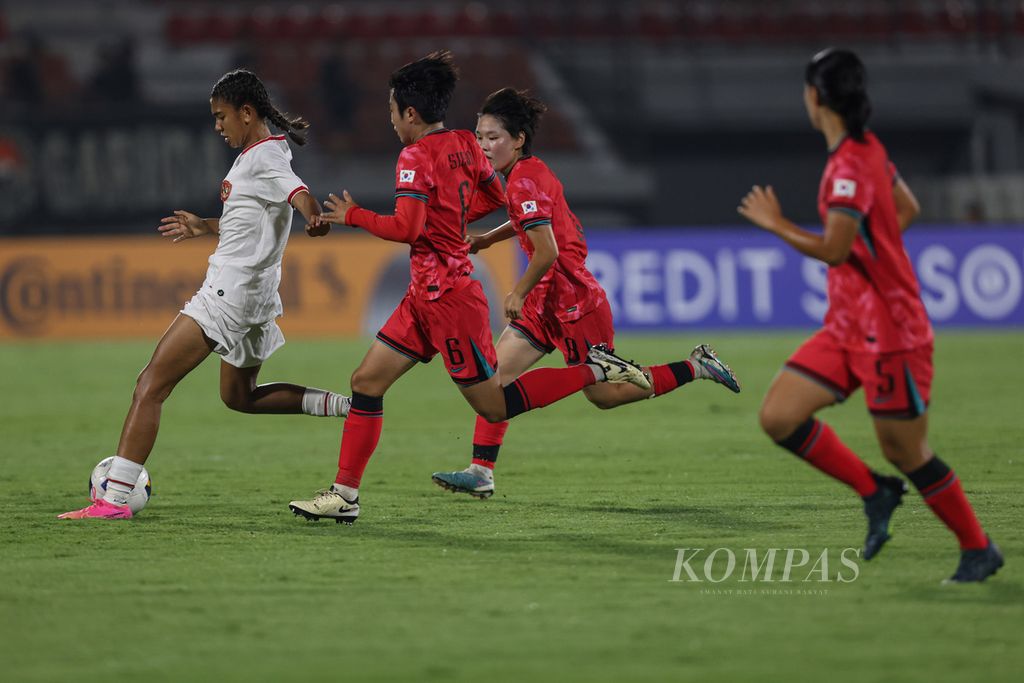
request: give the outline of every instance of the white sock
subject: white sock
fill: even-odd
[[[713,379],[713,377],[701,363],[691,358],[685,360],[690,366],[692,370],[692,373],[695,379]]]
[[[585,363],[592,371],[597,382],[604,382],[607,378],[606,374],[601,366],[593,363]]]
[[[483,477],[489,480],[493,480],[493,470],[485,466],[473,463],[466,470]]]
[[[339,494],[349,503],[356,501],[359,496],[359,489],[335,483],[330,487],[334,492]]]
[[[136,483],[144,466],[119,456],[115,456],[107,474],[107,489],[102,498],[107,502],[118,505],[124,505],[128,503],[128,498]]]
[[[351,402],[350,397],[316,388],[306,388],[302,398],[302,412],[308,415],[318,416],[343,417],[348,415]]]

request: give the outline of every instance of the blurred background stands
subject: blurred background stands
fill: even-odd
[[[770,182],[782,193],[788,213],[815,223],[814,191],[825,158],[820,136],[809,130],[800,97],[803,67],[812,53],[828,45],[852,46],[868,63],[875,114],[872,122],[933,221],[1022,222],[1024,216],[1024,2],[1018,0],[870,0],[854,3],[803,0],[757,1],[633,2],[587,1],[262,3],[56,0],[48,3],[6,2],[0,5],[0,58],[4,106],[0,118],[0,229],[8,233],[73,232],[82,206],[90,206],[110,231],[133,230],[175,201],[217,212],[216,189],[231,157],[211,131],[207,99],[214,80],[230,68],[248,66],[265,78],[279,106],[312,120],[312,144],[296,155],[296,168],[321,196],[346,186],[363,203],[378,210],[390,207],[393,167],[399,148],[386,111],[386,77],[398,66],[441,47],[452,49],[463,75],[448,117],[449,126],[473,128],[477,108],[487,93],[506,85],[531,89],[550,105],[535,148],[560,173],[572,204],[588,227],[736,223],[735,202],[751,184]],[[66,198],[54,198],[63,186],[71,186]]]

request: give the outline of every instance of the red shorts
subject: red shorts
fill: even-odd
[[[454,382],[462,386],[469,386],[485,381],[495,374],[497,360],[489,323],[489,309],[480,283],[467,277],[464,282],[435,300],[422,300],[407,293],[376,336],[379,341],[401,354],[415,361],[427,363],[439,352],[443,355],[445,366]]]
[[[834,393],[839,403],[862,385],[869,412],[877,417],[914,418],[925,413],[929,402],[933,370],[932,358],[933,348],[932,343],[910,350],[886,353],[855,352],[842,348],[829,333],[821,330],[799,347],[786,363],[786,368],[804,376]]]
[[[577,320],[568,322],[561,322],[556,319],[546,320],[525,312],[519,320],[510,322],[509,326],[519,332],[536,348],[545,353],[549,353],[558,348],[562,353],[567,365],[571,366],[585,362],[589,348],[600,343],[606,344],[610,350],[614,350],[614,331],[612,315],[609,304],[605,298],[596,308]]]

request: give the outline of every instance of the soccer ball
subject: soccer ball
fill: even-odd
[[[148,471],[143,468],[132,491],[129,495],[128,504],[133,514],[137,514],[146,506],[151,494],[151,483]],[[94,502],[102,498],[107,488],[107,475],[113,460],[113,456],[101,460],[94,469],[91,476],[89,486],[89,498]]]

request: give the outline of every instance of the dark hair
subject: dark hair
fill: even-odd
[[[306,131],[309,127],[309,123],[301,117],[289,117],[277,109],[271,102],[267,91],[261,80],[253,73],[245,69],[237,69],[227,73],[218,80],[211,92],[211,99],[219,99],[238,109],[247,104],[251,105],[259,116],[268,120],[276,127],[285,132],[297,145],[304,145],[306,141]]]
[[[403,66],[391,74],[389,85],[400,113],[408,107],[415,109],[424,123],[436,123],[444,119],[453,94],[458,75],[451,53],[446,50],[433,52],[422,58]]]
[[[529,95],[528,91],[524,90],[517,91],[507,86],[487,96],[477,116],[488,115],[495,116],[514,139],[522,132],[525,137],[522,153],[525,157],[531,153],[532,140],[539,125],[539,121],[542,114],[547,111],[547,107],[538,99]]]
[[[852,51],[832,48],[828,48],[813,56],[805,69],[805,82],[817,91],[820,103],[832,110],[841,117],[849,135],[859,141],[863,141],[864,131],[872,109],[866,89],[866,70],[860,59]]]

